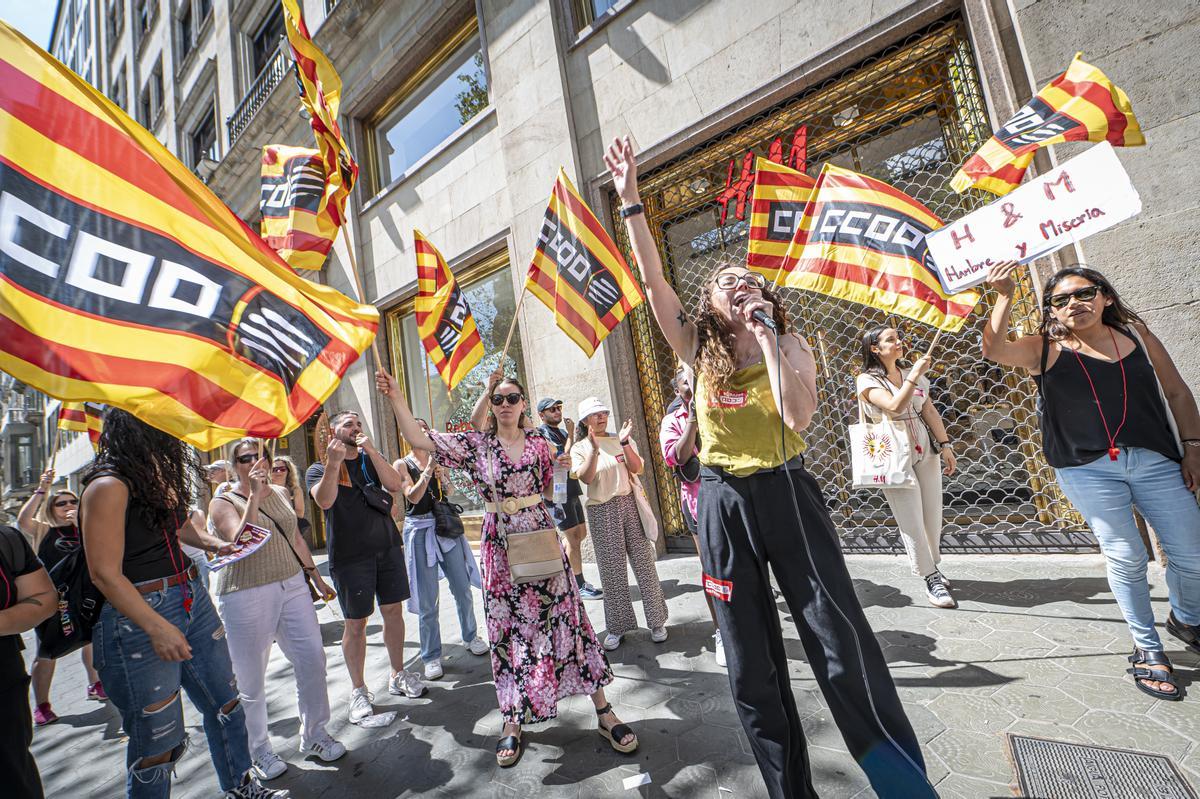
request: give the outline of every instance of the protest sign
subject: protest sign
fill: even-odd
[[[990,265],[1007,260],[1017,260],[1024,264],[1113,226],[1141,212],[1141,201],[1111,144],[1104,141],[988,205],[926,236],[928,249],[946,293],[954,293],[984,283]]]

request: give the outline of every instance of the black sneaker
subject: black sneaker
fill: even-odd
[[[1184,643],[1187,648],[1196,654],[1200,654],[1200,625],[1189,625],[1181,622],[1174,617],[1173,610],[1168,615],[1165,627],[1169,633]]]
[[[225,799],[290,799],[290,792],[286,789],[275,789],[264,786],[250,772],[243,776],[242,783],[224,794]]]
[[[941,608],[956,608],[957,604],[944,583],[939,573],[936,571],[924,578],[927,588],[927,598],[931,605]]]

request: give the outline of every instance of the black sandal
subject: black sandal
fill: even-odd
[[[1185,697],[1185,691],[1177,682],[1171,670],[1171,664],[1164,652],[1143,650],[1136,648],[1128,660],[1135,667],[1127,669],[1127,673],[1133,676],[1137,688],[1144,693],[1164,701],[1180,701]],[[1152,688],[1144,683],[1143,679],[1168,684],[1175,690],[1169,691]],[[1148,668],[1156,666],[1160,668]]]
[[[521,757],[523,751],[522,744],[522,737],[518,735],[510,735],[499,738],[496,749],[497,753],[496,756],[498,765],[503,768],[507,768],[516,764]],[[507,756],[501,756],[500,752],[504,750],[511,750],[514,754]]]
[[[638,748],[639,742],[636,735],[631,743],[623,744],[619,742],[634,731],[625,723],[619,723],[610,729],[604,727],[602,722],[598,722],[598,731],[601,736],[607,739],[614,750],[623,754],[631,753]],[[596,708],[598,718],[613,711],[610,703],[601,708]]]
[[[1168,632],[1183,643],[1193,653],[1200,655],[1200,625],[1192,625],[1186,624],[1176,619],[1172,610],[1168,616],[1165,626]]]

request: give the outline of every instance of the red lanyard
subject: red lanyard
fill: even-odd
[[[1089,383],[1109,444],[1108,454],[1111,461],[1118,460],[1119,450],[1116,445],[1116,438],[1125,424],[1127,413],[1127,401],[1128,397],[1125,371],[1113,331],[1109,328],[1110,335],[1114,348],[1115,357],[1120,368],[1122,380],[1123,410],[1121,420],[1115,431],[1110,433],[1101,403],[1093,381],[1077,350],[1072,350]]]
[[[164,539],[167,547],[168,555],[172,564],[172,568],[176,570],[177,575],[182,577],[180,584],[182,588],[183,598],[183,606],[186,613],[190,613],[192,609],[193,601],[188,580],[186,576],[185,571],[181,564],[176,563],[175,555],[171,545],[168,529],[165,525],[163,529]]]

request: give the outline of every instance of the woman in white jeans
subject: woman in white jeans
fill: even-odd
[[[905,374],[899,364],[905,350],[900,332],[891,327],[877,327],[864,333],[862,339],[862,373],[857,376],[856,391],[868,419],[877,423],[886,417],[907,433],[912,449],[916,487],[883,489],[883,493],[896,520],[914,575],[923,578],[928,601],[936,607],[954,608],[956,603],[949,591],[950,585],[939,569],[943,506],[942,495],[942,475],[953,475],[957,460],[943,422],[930,397],[930,384],[925,375],[931,364],[929,356],[920,357]]]
[[[294,669],[301,723],[301,753],[329,762],[342,757],[347,749],[324,730],[330,717],[323,643],[311,596],[303,573],[307,571],[321,595],[331,597],[334,591],[320,578],[299,528],[291,497],[285,488],[269,484],[269,461],[263,456],[258,439],[241,439],[234,449],[234,481],[228,490],[212,500],[209,507],[210,522],[218,537],[233,542],[247,523],[270,530],[271,536],[257,551],[212,573],[212,590],[224,628],[244,713],[254,770],[262,781],[281,776],[288,767],[272,748],[268,737],[265,677],[272,645],[276,641]]]

